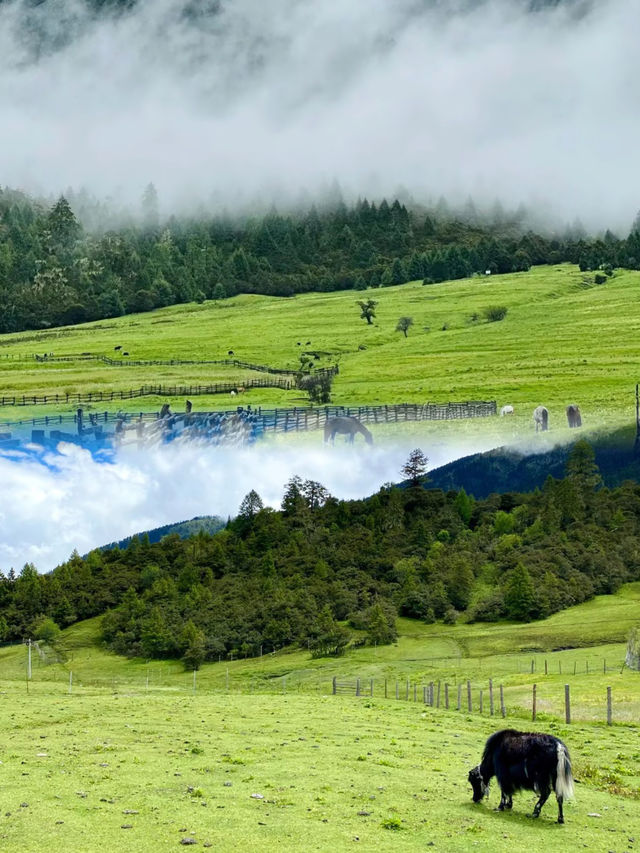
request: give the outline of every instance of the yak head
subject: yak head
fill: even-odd
[[[489,792],[489,785],[484,780],[479,766],[477,766],[468,772],[468,780],[473,789],[473,801],[477,803],[481,801]]]

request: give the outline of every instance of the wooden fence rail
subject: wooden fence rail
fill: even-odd
[[[389,690],[388,680],[384,679],[383,688],[379,686],[376,694],[374,678],[358,678],[343,682],[335,676],[332,681],[332,695],[377,696],[405,701],[420,702],[427,706],[438,709],[442,707],[446,710],[450,710],[450,689],[454,686],[445,681],[440,680],[422,684],[408,680],[404,682],[395,681],[395,690]],[[467,701],[465,710],[469,713],[476,712],[484,717],[488,714],[484,699],[486,687],[475,686],[476,703],[473,702],[473,690],[471,682],[466,680]],[[608,685],[602,704],[603,719],[610,727],[613,723],[613,706],[612,688]],[[570,693],[570,687],[567,683],[564,687],[564,716],[566,724],[571,724],[572,720]],[[534,723],[537,717],[539,693],[537,684],[533,684],[531,691],[531,718]],[[488,685],[489,704],[488,715],[492,717],[496,715],[493,693],[494,684],[491,678]],[[500,705],[499,712],[502,718],[507,717],[508,712],[504,696],[504,684],[499,684]],[[462,711],[462,682],[457,683],[457,711]],[[517,705],[511,711],[512,716],[521,716],[528,711]]]
[[[84,354],[59,356],[46,354],[41,355],[35,353],[30,357],[40,363],[86,361],[99,361],[110,366],[122,367],[171,366],[217,365],[230,366],[257,372],[262,372],[276,375],[295,376],[301,372],[295,368],[277,368],[267,365],[256,364],[234,359],[192,360],[180,359],[158,360],[137,360],[126,357],[115,359],[108,356],[88,353]],[[313,369],[311,374],[332,376],[339,373],[338,364],[333,366]]]

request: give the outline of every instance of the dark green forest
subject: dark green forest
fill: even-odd
[[[349,207],[341,201],[321,210],[315,207],[286,215],[273,210],[262,216],[234,218],[222,215],[208,217],[159,219],[156,190],[150,184],[144,193],[140,218],[115,226],[100,203],[81,194],[47,205],[11,189],[0,189],[0,333],[80,323],[174,304],[224,298],[240,293],[259,293],[285,297],[310,291],[363,290],[419,280],[429,283],[468,277],[474,273],[526,271],[532,265],[565,262],[579,263],[584,270],[640,267],[640,227],[637,222],[626,240],[606,232],[601,239],[587,239],[578,226],[555,238],[525,231],[525,212],[509,214],[498,207],[489,215],[480,215],[472,203],[454,215],[442,201],[433,209],[409,208],[399,201],[372,203],[364,199]]]
[[[128,547],[93,551],[84,558],[76,555],[47,575],[39,575],[32,564],[0,578],[0,631],[5,642],[62,629],[80,620],[102,614],[103,641],[115,652],[152,658],[183,658],[188,667],[207,660],[250,655],[297,643],[317,655],[340,653],[349,642],[385,643],[394,640],[396,616],[453,623],[462,615],[475,621],[533,620],[619,588],[621,584],[640,579],[640,485],[629,481],[614,489],[603,487],[590,444],[580,440],[571,451],[562,480],[549,477],[542,488],[526,494],[508,493],[477,501],[461,490],[446,492],[418,483],[384,488],[366,500],[336,501],[319,483],[294,477],[287,484],[280,512],[264,507],[255,491],[245,497],[237,517],[215,536],[203,532],[184,540],[173,534],[152,545],[146,537],[132,539]]]

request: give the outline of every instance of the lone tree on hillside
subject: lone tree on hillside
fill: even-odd
[[[376,316],[375,311],[378,302],[372,299],[365,300],[357,300],[356,303],[361,307],[361,318],[366,320],[368,324],[372,324],[372,319]]]
[[[252,519],[264,506],[262,499],[256,491],[252,489],[247,494],[242,501],[238,513],[239,516],[247,520]]]
[[[421,449],[417,448],[410,453],[406,463],[402,467],[401,472],[410,482],[412,486],[418,487],[426,481],[427,477],[427,473],[428,459]]]
[[[414,324],[413,318],[411,317],[404,316],[399,318],[396,327],[396,331],[402,331],[406,339],[407,333],[409,328]]]

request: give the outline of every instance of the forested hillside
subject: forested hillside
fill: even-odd
[[[149,185],[142,201],[141,221],[105,228],[108,216],[98,203],[82,195],[70,201],[62,197],[50,208],[21,193],[7,189],[0,190],[0,333],[79,323],[178,303],[224,298],[243,291],[283,296],[310,291],[355,290],[398,284],[417,279],[426,283],[465,278],[475,273],[525,271],[533,264],[574,262],[586,270],[622,266],[635,269],[640,266],[640,234],[636,226],[625,241],[607,232],[602,240],[589,240],[578,230],[554,238],[524,232],[523,213],[507,215],[501,208],[481,217],[472,204],[454,216],[443,203],[433,210],[408,208],[397,200],[376,204],[363,200],[348,208],[342,201],[328,208],[281,215],[274,210],[256,218],[209,217],[160,221],[155,190]],[[85,230],[72,207],[79,208],[90,227]]]
[[[640,579],[640,486],[630,482],[612,491],[602,486],[591,447],[582,440],[571,451],[564,480],[548,479],[542,490],[527,494],[507,493],[476,502],[463,492],[445,492],[411,484],[406,488],[385,487],[367,500],[345,502],[333,499],[319,483],[292,478],[287,487],[280,512],[264,508],[255,492],[245,498],[237,518],[215,536],[202,533],[185,541],[172,534],[156,544],[134,538],[126,549],[96,550],[83,559],[76,555],[48,575],[41,576],[28,564],[17,577],[12,572],[0,582],[0,624],[4,640],[16,640],[60,627],[106,612],[102,627],[107,646],[118,653],[151,657],[183,657],[188,666],[219,657],[252,654],[295,643],[306,645],[317,654],[338,653],[349,640],[349,630],[337,623],[346,621],[371,643],[385,643],[394,639],[396,614],[428,621],[454,622],[464,610],[472,620],[533,620],[602,594],[615,591],[624,582]]]

